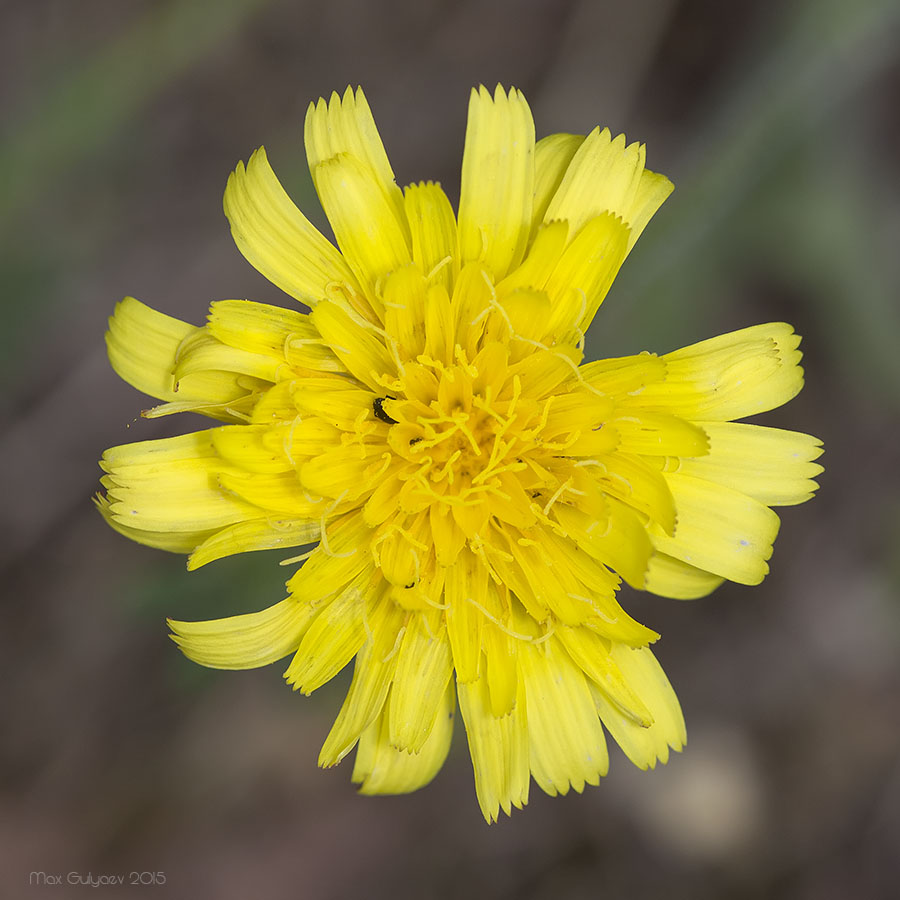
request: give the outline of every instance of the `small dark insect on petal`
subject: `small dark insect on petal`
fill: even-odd
[[[389,424],[397,424],[397,421],[390,417],[383,408],[383,404],[386,399],[392,400],[396,398],[390,397],[380,398],[380,397],[373,400],[373,410],[375,417]]]

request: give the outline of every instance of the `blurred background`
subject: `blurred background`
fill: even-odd
[[[900,830],[900,465],[900,4],[875,0],[632,0],[628,3],[584,0],[369,0],[5,0],[0,6],[0,266],[4,325],[0,329],[3,612],[0,630],[0,895],[327,898],[715,898],[885,898],[897,895]],[[788,320],[805,336],[807,387],[796,400],[763,421],[817,434],[826,444],[821,494],[812,504],[784,510],[770,577],[759,589],[725,586],[709,598],[687,604],[631,593],[626,608],[664,634],[656,649],[685,707],[689,737],[686,751],[652,773],[639,772],[613,747],[610,775],[586,794],[550,799],[533,786],[529,807],[489,829],[480,817],[461,728],[447,764],[431,787],[405,798],[359,798],[349,782],[351,763],[323,773],[314,763],[347,684],[340,678],[309,699],[292,694],[281,681],[282,664],[247,673],[209,672],[186,661],[167,638],[165,615],[194,619],[258,610],[280,599],[287,573],[270,553],[226,560],[188,576],[183,559],[132,544],[106,528],[92,507],[100,453],[109,446],[193,429],[192,419],[141,420],[147,400],[116,378],[106,360],[102,334],[115,302],[127,293],[198,324],[211,300],[236,297],[291,304],[245,262],[233,245],[220,206],[226,175],[261,143],[293,198],[321,223],[301,147],[306,103],[349,84],[364,84],[400,183],[435,177],[456,198],[469,87],[501,81],[526,91],[540,135],[606,124],[648,144],[648,166],[671,176],[677,187],[627,263],[589,334],[588,357],[668,349],[767,320]],[[29,887],[31,873],[127,876],[125,888]],[[129,873],[163,872],[167,885],[127,887]]]

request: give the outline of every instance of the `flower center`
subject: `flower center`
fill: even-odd
[[[480,365],[469,363],[460,351],[458,363],[449,367],[423,357],[406,367],[398,382],[396,396],[383,400],[383,410],[394,422],[387,439],[392,450],[411,464],[406,476],[433,502],[470,506],[498,496],[509,501],[507,486],[513,477],[533,484],[536,472],[530,461],[540,449],[541,404],[523,397],[519,377],[509,377],[505,364],[492,374],[485,363],[506,353],[499,344],[486,353],[479,354]]]

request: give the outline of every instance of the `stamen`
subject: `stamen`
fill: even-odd
[[[587,301],[585,291],[581,288],[575,288],[576,292],[580,295],[580,306],[578,315],[576,321],[580,323],[584,318],[587,307]]]
[[[444,465],[433,477],[433,481],[438,482],[442,480],[446,477],[449,484],[453,483],[454,477],[453,466],[462,455],[462,451],[458,449],[453,452]]]
[[[368,620],[368,604],[363,597],[362,618],[363,625],[366,633],[366,643],[370,644],[374,642],[374,634]]]
[[[429,621],[429,617],[423,613],[421,617],[425,629],[431,642],[435,642],[436,638],[435,634],[432,632],[431,627]],[[433,603],[426,595],[425,599],[426,603]]]
[[[574,467],[580,467],[595,466],[603,470],[604,474],[608,471],[607,466],[602,462],[596,459],[591,458],[580,460],[574,463]]]
[[[381,457],[382,462],[376,470],[366,469],[366,477],[367,481],[378,481],[385,473],[390,466],[393,459],[392,455],[388,452],[384,452]]]
[[[301,563],[308,559],[319,547],[314,548],[296,556],[284,559],[279,561],[279,566],[287,566],[296,563]]]
[[[422,365],[433,369],[440,375],[443,373],[445,366],[440,360],[433,358],[423,353],[416,357],[416,362]]]
[[[489,460],[485,468],[474,476],[472,480],[473,485],[482,483],[489,477],[494,474],[494,467],[500,458],[504,457],[511,445],[506,443],[501,440],[501,434],[496,434],[494,440],[491,455]]]
[[[474,436],[468,425],[469,415],[463,412],[454,415],[452,419],[458,430],[466,437],[477,456],[481,456],[482,452],[481,448]]]
[[[563,360],[572,370],[575,376],[576,382],[592,393],[603,398],[607,398],[608,394],[595,387],[585,380],[580,371],[578,366],[569,356],[558,349],[535,340],[516,336],[514,340],[520,341],[535,347],[549,352]]]
[[[302,420],[302,417],[298,414],[294,419],[285,437],[282,442],[283,446],[283,450],[292,467],[296,469],[296,463],[292,454],[292,448],[294,433],[296,428]]]
[[[410,547],[409,550],[412,555],[414,564],[414,582],[417,586],[421,580],[421,565],[419,557],[415,547]]]
[[[481,558],[488,569],[489,573],[493,573],[493,569],[487,557],[487,550],[496,555],[501,559],[508,563],[514,563],[514,556],[502,550],[494,543],[489,543],[477,533],[469,542],[470,549]],[[509,538],[503,529],[497,529],[502,536],[509,544]]]
[[[572,599],[586,603],[597,617],[609,624],[613,625],[617,624],[619,620],[618,616],[612,617],[603,612],[591,599],[583,596],[568,592],[567,596]]]
[[[432,607],[438,610],[446,610],[450,608],[450,604],[441,604],[426,595],[424,599],[427,604]]]
[[[478,370],[473,364],[469,362],[467,355],[463,347],[457,343],[454,348],[454,357],[457,361],[465,373],[475,379],[478,375]]]
[[[473,399],[473,406],[492,417],[504,427],[509,427],[512,420],[503,418],[492,406],[491,401],[489,397],[483,398],[476,396]]]
[[[544,404],[541,416],[537,425],[530,429],[522,431],[522,435],[534,440],[540,432],[546,427],[549,415],[550,407],[557,398],[557,395],[550,395],[547,399],[546,403]]]
[[[514,631],[493,615],[472,597],[466,597],[465,599],[484,615],[489,621],[506,634],[515,639],[530,642],[536,641],[533,637],[523,634]]]
[[[325,514],[322,515],[320,524],[321,526],[320,545],[324,553],[329,556],[335,558],[348,558],[357,552],[357,547],[350,550],[342,553],[338,553],[331,550],[328,540],[327,531],[325,520]]]
[[[241,412],[230,406],[227,406],[223,409],[232,416],[236,418],[240,419],[247,423],[251,423],[251,416],[245,413]]]
[[[548,501],[543,508],[544,515],[548,515],[551,508],[559,498],[568,488],[572,484],[572,479],[571,477],[561,484]]]
[[[432,268],[426,276],[426,281],[431,281],[434,276],[444,267],[452,262],[452,256],[447,255]]]
[[[331,549],[328,541],[326,519],[333,512],[346,496],[349,491],[345,490],[324,510],[320,518],[320,544],[325,554],[334,558],[348,558],[352,556],[356,553],[358,548],[355,547],[346,552],[340,553],[335,552]]]
[[[366,457],[363,429],[364,424],[368,418],[368,408],[362,408],[354,421],[353,428],[350,438],[350,442],[359,444],[360,450],[360,459],[365,459]],[[344,432],[342,439],[346,434]]]
[[[517,374],[513,376],[513,394],[506,412],[508,418],[512,419],[516,406],[521,396],[522,390],[521,380],[520,376]]]
[[[389,662],[397,652],[399,650],[400,644],[407,627],[406,623],[398,629],[398,630],[393,647],[387,656],[382,659],[382,664]]]

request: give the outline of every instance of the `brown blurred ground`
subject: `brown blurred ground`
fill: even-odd
[[[3,285],[2,534],[5,598],[0,639],[0,896],[395,898],[885,898],[897,896],[900,834],[900,505],[898,501],[900,282],[900,8],[892,2],[671,0],[524,2],[223,0],[219,3],[20,0],[0,4],[0,271]],[[541,134],[607,124],[649,144],[649,166],[672,175],[678,188],[633,253],[592,329],[589,355],[660,351],[758,321],[786,319],[805,336],[807,387],[799,398],[764,421],[815,433],[827,442],[821,497],[785,512],[770,577],[761,588],[727,587],[691,605],[636,594],[625,599],[632,613],[664,634],[657,651],[681,697],[690,731],[687,750],[655,773],[639,773],[615,749],[609,778],[583,795],[551,800],[534,788],[528,808],[488,829],[478,812],[462,733],[435,784],[408,798],[358,798],[349,782],[350,764],[322,773],[314,759],[340,702],[342,684],[301,699],[282,685],[279,666],[252,673],[210,673],[185,661],[166,637],[165,614],[196,618],[254,610],[280,599],[285,572],[269,555],[229,560],[187,576],[182,560],[131,544],[107,530],[90,506],[104,447],[191,428],[193,423],[134,419],[146,401],[112,375],[101,338],[114,302],[129,292],[174,315],[200,322],[210,300],[231,297],[290,303],[246,264],[232,245],[220,208],[225,176],[263,142],[277,171],[300,204],[315,209],[302,152],[302,115],[309,100],[350,83],[365,85],[400,182],[439,177],[456,194],[468,88],[499,81],[525,89]],[[160,871],[166,887],[29,887],[29,873],[123,874]]]

